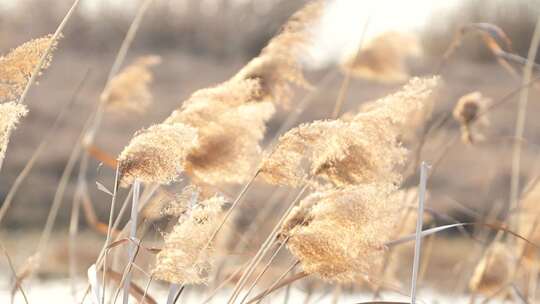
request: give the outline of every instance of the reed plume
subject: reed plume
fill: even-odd
[[[241,183],[247,180],[253,171],[253,166],[261,155],[259,143],[266,130],[265,124],[274,113],[276,104],[284,105],[292,93],[290,83],[307,85],[297,60],[305,50],[309,36],[309,25],[320,13],[323,1],[317,1],[308,5],[291,17],[278,35],[271,40],[258,57],[254,58],[232,78],[216,86],[200,90],[191,95],[178,110],[174,111],[162,124],[166,125],[179,123],[193,128],[196,132],[199,144],[190,151],[182,164],[169,164],[169,166],[178,166],[185,169],[186,174],[199,184]],[[120,162],[134,162],[130,159],[147,159],[152,153],[139,149],[122,158]],[[135,154],[142,153],[141,157]]]
[[[0,104],[0,168],[4,160],[11,133],[14,131],[20,119],[26,115],[28,111],[26,106],[23,104],[19,104],[15,102],[9,102]]]
[[[176,180],[179,174],[184,168],[185,160],[192,149],[198,146],[198,140],[195,128],[179,123],[174,124],[161,124],[152,126],[147,129],[137,132],[130,143],[121,153],[118,158],[119,162],[119,171],[121,175],[121,186],[129,186],[136,179],[142,182],[149,183],[166,184]]]
[[[7,55],[0,57],[0,101],[9,101],[16,100],[22,94],[27,83],[31,77],[34,70],[51,43],[53,43],[51,50],[46,58],[41,70],[47,69],[52,61],[52,52],[57,48],[57,41],[52,39],[52,35],[46,35],[46,36],[29,41],[10,51]]]
[[[405,161],[406,151],[401,145],[398,140],[403,128],[419,111],[423,111],[430,105],[434,90],[438,84],[438,77],[420,79],[413,79],[397,93],[388,96],[377,101],[371,111],[359,113],[347,121],[339,120],[317,121],[294,128],[281,137],[275,150],[263,160],[262,175],[267,181],[273,184],[289,185],[295,187],[299,186],[307,176],[319,177],[324,181],[340,186],[351,184],[387,181],[395,183],[400,183],[400,176],[394,169]]]
[[[158,56],[151,55],[138,58],[135,62],[128,66],[111,80],[109,84],[100,97],[101,102],[105,104],[108,109],[115,112],[123,113],[128,112],[143,113],[152,104],[152,95],[148,86],[153,82],[153,75],[150,68],[161,63],[161,58]]]
[[[378,269],[385,249],[384,245],[392,236],[392,228],[398,219],[396,211],[400,208],[398,202],[393,199],[392,193],[395,189],[394,185],[386,183],[368,184],[327,190],[313,193],[304,199],[292,212],[281,227],[280,238],[287,241],[287,245],[290,250],[301,262],[304,271],[327,281],[352,282],[362,278],[368,278],[373,270]]]
[[[480,92],[477,91],[470,93],[463,96],[459,99],[453,111],[453,116],[460,124],[461,133],[463,142],[470,144],[484,139],[484,135],[480,132],[480,128],[489,125],[489,120],[487,116],[483,114],[491,102],[491,99],[484,97]]]
[[[360,49],[353,52],[346,57],[341,65],[342,69],[355,77],[370,79],[382,82],[399,82],[406,81],[409,77],[406,64],[406,59],[410,57],[416,57],[422,54],[422,49],[417,37],[411,34],[399,32],[387,32],[377,36]]]
[[[528,190],[520,202],[519,216],[518,214],[519,222],[518,231],[520,235],[526,238],[534,244],[540,244],[540,184],[536,183],[529,191]],[[523,254],[523,261],[526,265],[531,266],[538,263],[540,256],[537,247],[527,243],[522,243],[520,250]]]
[[[195,205],[189,214],[180,218],[178,222],[170,233],[165,236],[165,243],[161,252],[157,255],[157,259],[153,274],[154,278],[176,284],[199,284],[206,283],[212,266],[212,255],[214,251],[212,244],[207,246],[214,231],[220,223],[220,219],[223,214],[223,209],[226,202],[224,198],[216,196]]]
[[[469,286],[470,290],[490,296],[509,282],[514,271],[515,262],[513,261],[512,254],[503,243],[496,243],[487,250],[479,264],[476,267],[472,277],[469,282]]]

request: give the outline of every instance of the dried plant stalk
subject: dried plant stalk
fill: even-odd
[[[44,55],[48,53],[42,66],[40,71],[47,69],[52,61],[52,52],[57,48],[57,41],[52,39],[52,35],[46,35],[46,36],[29,41],[14,49],[4,56],[0,57],[0,101],[5,101],[16,100],[23,92],[34,71]],[[48,50],[52,41],[52,47],[50,53]]]

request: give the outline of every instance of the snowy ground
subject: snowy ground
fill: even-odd
[[[57,304],[70,303],[80,303],[82,298],[80,292],[77,297],[76,301],[71,292],[71,287],[69,281],[63,280],[41,282],[39,281],[33,281],[24,288],[30,303],[53,303]],[[418,303],[436,303],[440,304],[447,303],[457,304],[462,303],[468,303],[469,297],[446,296],[435,293],[428,290],[421,290],[418,299]],[[366,294],[346,294],[340,297],[339,303],[359,303],[372,300],[371,296]],[[181,297],[179,303],[202,303],[205,297],[205,295],[192,291],[187,291]],[[151,295],[160,303],[166,303],[167,290],[153,285]],[[331,303],[332,299],[332,294],[314,294],[311,298],[310,304],[319,303],[317,304]],[[293,288],[291,291],[291,297],[289,303],[303,303],[306,295],[303,291]],[[384,301],[397,301],[408,302],[408,297],[392,294],[383,294]],[[10,303],[10,294],[4,283],[0,295],[0,303]],[[265,303],[282,303],[284,297],[284,293],[279,293],[267,299]],[[222,295],[215,298],[212,303],[224,303],[230,293],[226,291]],[[16,298],[14,303],[25,303],[20,293]],[[86,287],[85,282],[81,282],[77,288],[79,291],[83,291]],[[91,299],[87,297],[85,303],[92,303]],[[135,299],[132,303],[136,303]]]

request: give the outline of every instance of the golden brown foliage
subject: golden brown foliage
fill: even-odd
[[[0,168],[2,163],[5,156],[11,133],[15,128],[21,117],[25,116],[28,111],[25,105],[12,102],[8,102],[6,103],[0,104]]]
[[[198,140],[195,128],[179,123],[174,124],[161,124],[152,126],[147,129],[136,133],[128,146],[127,145],[118,157],[121,180],[121,185],[128,186],[136,179],[142,182],[151,183],[165,184],[176,180],[179,174],[184,168],[185,161],[189,153],[198,146]]]
[[[208,242],[220,223],[220,219],[223,213],[223,207],[225,200],[221,197],[216,196],[200,203],[193,208],[188,216],[182,217],[170,233],[165,236],[165,244],[163,249],[157,256],[157,260],[156,265],[153,271],[153,276],[158,279],[177,284],[199,284],[207,282],[207,277],[212,265],[212,261],[213,245],[207,246]]]
[[[512,254],[503,243],[494,243],[488,250],[480,262],[476,267],[474,273],[469,282],[469,288],[474,291],[487,295],[491,295],[505,285],[510,280],[514,270],[515,263],[512,259]]]
[[[453,117],[460,123],[463,143],[473,143],[480,140],[483,140],[484,137],[478,128],[489,125],[489,121],[486,115],[482,115],[491,102],[491,99],[483,96],[480,92],[476,91],[462,96],[458,101],[453,111]]]
[[[262,167],[262,175],[269,183],[295,186],[299,186],[307,176],[313,176],[318,177],[335,185],[340,185],[375,182],[381,181],[399,183],[401,177],[396,171],[396,166],[402,163],[405,159],[406,151],[398,141],[398,137],[403,127],[419,111],[423,111],[427,103],[429,108],[434,89],[438,86],[438,77],[419,79],[415,78],[400,91],[377,101],[371,111],[359,113],[347,121],[335,120],[317,121],[294,128],[281,137],[275,150],[264,159]]]
[[[0,57],[0,101],[9,101],[16,100],[22,94],[27,83],[36,67],[52,42],[53,44],[51,51],[47,57],[40,71],[42,71],[49,67],[52,60],[52,53],[56,48],[57,42],[52,40],[52,35],[48,35],[41,38],[38,38],[25,43],[9,52],[7,55]]]
[[[107,109],[117,112],[130,112],[143,113],[149,107],[152,102],[152,96],[149,87],[153,80],[153,76],[149,68],[162,62],[160,56],[145,56],[137,59],[134,63],[127,67],[121,72],[113,78],[108,86],[101,96],[101,102],[105,103]]]
[[[287,246],[300,261],[304,270],[309,273],[328,281],[351,282],[361,278],[369,276],[371,271],[377,269],[383,256],[385,242],[389,241],[392,234],[392,228],[398,219],[396,211],[399,209],[399,205],[390,194],[396,189],[392,184],[367,184],[359,186],[351,186],[314,193],[305,198],[292,212],[284,223],[280,232],[281,239],[288,239]]]
[[[355,77],[360,77],[385,82],[401,82],[407,80],[409,77],[406,66],[406,59],[411,56],[417,56],[421,54],[421,47],[417,37],[411,34],[396,32],[386,32],[376,37],[365,46],[361,48],[356,57],[356,51],[345,59],[341,67]]]
[[[519,220],[519,234],[527,239],[534,244],[540,244],[540,184],[537,183],[526,193],[520,203]],[[538,250],[535,246],[527,243],[523,243],[522,246],[524,262],[530,265],[537,263],[540,257]]]

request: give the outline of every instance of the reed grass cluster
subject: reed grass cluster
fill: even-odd
[[[0,169],[5,157],[9,141],[11,134],[15,129],[20,119],[26,115],[28,111],[25,105],[14,102],[0,103]]]

